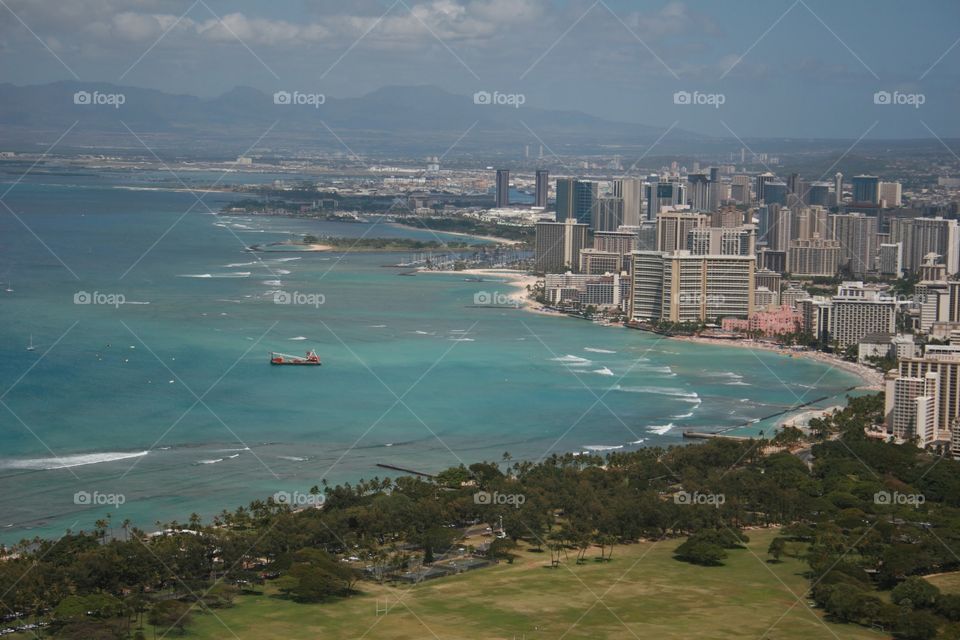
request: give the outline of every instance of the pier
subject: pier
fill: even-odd
[[[427,478],[434,478],[435,476],[431,474],[389,464],[379,463],[375,463],[377,467],[394,471],[397,471],[408,474],[415,475]]]

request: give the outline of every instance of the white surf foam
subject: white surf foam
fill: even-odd
[[[250,276],[252,272],[232,272],[228,273],[222,273],[214,274],[210,273],[202,274],[184,274],[177,276],[184,278],[199,278],[206,279],[229,278],[246,278]]]
[[[560,362],[569,366],[586,366],[592,364],[592,360],[569,354],[559,357],[551,358],[551,361]]]
[[[142,457],[148,455],[149,451],[139,452],[109,452],[86,454],[68,455],[60,457],[13,460],[0,461],[0,467],[16,469],[45,470],[63,469],[110,462]]]
[[[615,385],[612,390],[631,393],[640,393],[680,398],[689,402],[695,402],[699,404],[701,400],[697,392],[689,392],[683,389],[664,387],[639,387]]]
[[[309,338],[302,336],[299,336],[295,337],[289,338],[290,341],[305,341]]]
[[[615,375],[613,371],[606,367],[602,367],[604,368],[593,370],[593,374],[594,373],[601,375],[609,376],[613,376]]]
[[[624,445],[587,445],[582,448],[589,451],[604,451],[617,450],[622,449]]]
[[[605,354],[613,354],[617,353],[616,351],[605,349],[589,347],[585,347],[584,350],[589,352]]]
[[[647,427],[647,431],[654,434],[661,435],[665,434],[675,427],[674,423],[670,423],[666,425],[652,425]]]

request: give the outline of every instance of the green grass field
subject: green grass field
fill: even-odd
[[[195,615],[186,635],[191,638],[236,638],[262,640],[335,638],[403,639],[412,638],[530,639],[545,638],[650,638],[665,639],[714,638],[767,638],[773,640],[821,638],[859,639],[888,637],[859,627],[825,622],[819,612],[808,609],[804,593],[808,583],[801,574],[804,564],[790,557],[777,564],[766,564],[766,550],[775,531],[751,531],[750,549],[731,551],[724,567],[697,567],[671,559],[678,540],[616,547],[611,563],[588,562],[577,567],[574,556],[560,568],[548,568],[549,553],[522,552],[513,565],[506,564],[409,587],[389,587],[360,582],[362,594],[340,602],[304,606],[269,595],[240,597],[233,608]]]
[[[949,593],[953,594],[960,593],[960,572],[949,572],[925,577],[927,581],[936,586],[944,593]]]

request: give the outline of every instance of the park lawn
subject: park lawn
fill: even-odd
[[[805,564],[790,557],[777,564],[767,564],[766,549],[777,530],[751,530],[749,549],[731,551],[724,567],[698,567],[674,560],[671,553],[682,541],[673,540],[616,547],[611,563],[589,561],[577,567],[574,555],[559,568],[549,568],[549,553],[522,552],[513,565],[504,564],[411,587],[390,587],[361,582],[362,594],[343,601],[312,605],[297,604],[271,595],[239,597],[232,608],[194,616],[186,634],[189,638],[233,638],[265,640],[291,640],[323,638],[415,639],[430,638],[510,639],[515,638],[652,638],[665,639],[762,637],[772,640],[820,638],[873,639],[888,637],[857,626],[826,623],[818,610],[811,611],[803,594],[809,583],[802,575]],[[389,603],[389,614],[381,613]]]
[[[960,572],[949,572],[926,576],[924,579],[936,586],[944,593],[956,594],[960,594]]]

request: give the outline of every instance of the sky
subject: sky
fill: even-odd
[[[725,137],[883,138],[960,137],[960,120],[952,116],[960,99],[960,3],[955,0],[695,0],[678,1],[574,0],[278,0],[273,2],[242,0],[0,0],[0,83],[38,84],[62,80],[110,82],[202,96],[216,96],[236,86],[253,86],[266,92],[299,90],[339,97],[358,96],[388,85],[433,85],[466,96],[481,91],[523,95],[526,106],[579,111],[611,120],[687,129]]]

